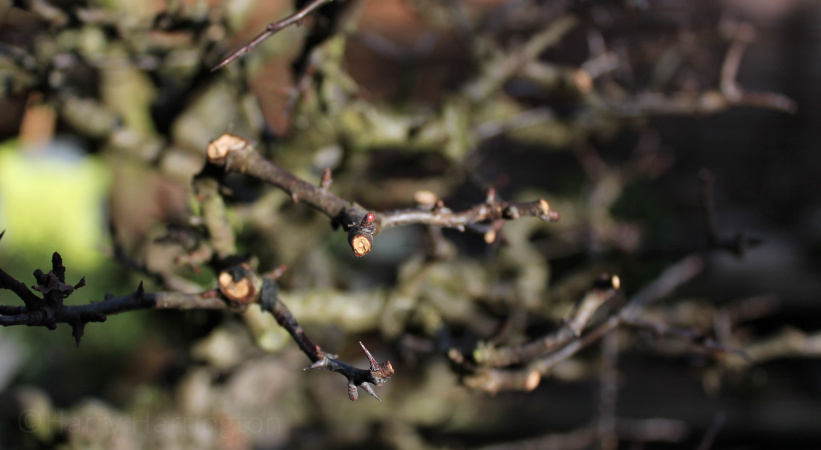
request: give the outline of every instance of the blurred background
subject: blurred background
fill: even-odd
[[[207,143],[228,131],[252,141],[265,156],[313,184],[331,167],[335,194],[377,211],[414,206],[415,193],[428,190],[456,211],[484,201],[488,187],[510,200],[547,199],[562,221],[515,220],[488,240],[488,225],[461,232],[412,226],[388,230],[376,237],[374,251],[361,260],[352,256],[343,233],[332,230],[326,217],[247,177],[228,176],[223,194],[240,251],[262,272],[284,264],[289,268],[279,281],[282,298],[315,342],[361,368],[368,365],[356,342],[364,341],[379,360],[391,359],[397,375],[379,391],[382,403],[364,395],[353,404],[339,375],[301,371],[310,362],[269,317],[257,312],[133,311],[90,324],[78,349],[66,324],[55,329],[12,327],[0,329],[0,445],[4,448],[480,448],[699,448],[744,449],[821,447],[821,277],[821,158],[815,155],[821,132],[821,5],[811,0],[566,0],[336,0],[217,72],[210,69],[273,22],[310,2],[281,0],[137,1],[0,1],[0,245],[0,268],[31,287],[35,268],[48,270],[53,251],[61,254],[72,285],[84,276],[88,285],[66,301],[79,305],[132,292],[142,280],[148,291],[200,292],[216,286],[215,274],[203,256],[201,209],[190,183],[204,166]],[[480,341],[525,342],[553,331],[600,272],[618,273],[627,299],[681,258],[696,253],[706,262],[702,273],[646,314],[749,354],[708,351],[688,340],[628,328],[561,363],[530,392],[476,389],[446,356],[451,348],[469,355]],[[712,239],[705,225],[705,189],[710,186],[719,240]],[[10,291],[0,291],[0,305],[22,305]]]

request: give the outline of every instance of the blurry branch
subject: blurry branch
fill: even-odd
[[[726,414],[722,411],[720,411],[715,414],[712,424],[705,434],[702,440],[696,450],[710,450],[724,423],[726,418]]]
[[[619,345],[619,337],[618,330],[612,330],[605,335],[601,344],[601,355],[602,367],[599,379],[599,406],[597,428],[601,450],[615,450],[618,446],[618,434],[616,428],[616,404],[618,396],[618,389],[619,375],[618,371]]]
[[[726,364],[732,368],[742,368],[767,362],[776,359],[791,357],[814,358],[821,356],[821,333],[808,334],[795,328],[787,328],[778,334],[752,343],[744,347],[744,358],[734,357],[726,359]]]
[[[224,168],[226,172],[243,173],[265,181],[285,191],[295,203],[304,202],[331,218],[333,225],[349,232],[349,242],[357,256],[363,256],[371,250],[373,236],[384,229],[411,224],[418,224],[454,228],[464,231],[466,226],[485,221],[514,220],[524,217],[536,217],[548,222],[558,220],[559,214],[551,209],[544,199],[531,202],[514,202],[498,201],[493,190],[489,191],[485,202],[460,212],[454,212],[440,204],[431,210],[419,209],[405,209],[372,213],[359,205],[340,198],[322,186],[318,187],[298,178],[290,172],[265,159],[247,140],[225,133],[208,146],[207,153],[210,162]]]
[[[335,0],[314,0],[302,9],[287,17],[279,21],[268,24],[265,30],[259,34],[246,44],[238,49],[213,68],[213,72],[225,66],[245,54],[264,41],[288,26],[301,24],[304,18],[315,10],[328,3]]]
[[[789,113],[795,113],[797,106],[794,101],[780,94],[765,92],[746,92],[737,81],[737,74],[745,50],[748,44],[755,39],[755,30],[753,26],[747,23],[737,23],[726,19],[719,26],[720,30],[730,39],[731,43],[726,55],[721,69],[720,90],[729,103],[737,105],[774,109]]]
[[[694,116],[716,114],[735,107],[749,107],[771,109],[788,113],[794,113],[796,108],[795,103],[786,97],[773,93],[745,93],[732,98],[717,90],[709,90],[698,94],[683,94],[670,96],[662,94],[650,93],[638,94],[631,99],[616,103],[607,101],[603,104],[605,113],[612,114],[622,119],[637,119],[655,116]]]
[[[125,249],[118,239],[117,228],[113,220],[109,219],[109,233],[112,238],[112,247],[108,256],[119,263],[130,271],[141,274],[149,278],[154,282],[158,284],[163,282],[163,276],[150,270],[143,261],[139,261],[132,257]]]
[[[748,249],[759,245],[763,242],[761,239],[748,237],[743,231],[738,231],[733,239],[720,236],[719,231],[713,191],[714,176],[708,169],[702,169],[699,174],[702,182],[702,205],[704,213],[708,248],[712,249],[725,250],[742,260],[745,257]]]
[[[728,346],[723,344],[702,331],[687,327],[678,327],[639,318],[635,318],[626,321],[625,323],[637,329],[647,331],[655,338],[666,337],[676,337],[684,339],[693,345],[715,355],[734,353],[746,358],[746,356],[743,351]]]
[[[208,232],[209,242],[218,257],[224,259],[236,254],[235,236],[227,217],[227,212],[225,202],[219,191],[220,184],[214,173],[209,173],[207,168],[193,180],[193,187],[198,200],[202,206],[202,220]]]
[[[573,315],[559,330],[534,341],[520,345],[504,347],[494,347],[480,343],[472,355],[477,363],[491,367],[502,367],[532,360],[537,357],[559,348],[580,336],[582,331],[599,307],[615,295],[619,287],[619,278],[604,276],[605,285],[593,287],[580,302]]]
[[[818,357],[821,353],[821,333],[810,334],[791,328],[771,337],[736,347],[726,344],[727,336],[719,340],[711,336],[710,330],[700,330],[696,327],[674,325],[642,318],[640,314],[647,306],[670,295],[677,287],[691,279],[701,270],[702,262],[698,257],[691,256],[664,271],[657,279],[633,296],[624,308],[610,315],[589,331],[576,337],[568,331],[570,321],[554,333],[528,343],[517,346],[495,348],[487,344],[480,344],[474,351],[474,360],[478,366],[471,369],[469,365],[464,365],[461,354],[452,351],[448,354],[454,362],[461,363],[469,372],[463,378],[463,383],[470,388],[491,393],[507,390],[532,390],[538,385],[541,377],[548,375],[556,364],[574,356],[581,350],[612,333],[621,326],[648,331],[655,337],[672,337],[681,339],[711,356],[721,365],[733,369],[743,368],[786,357]],[[715,312],[716,327],[729,328],[721,334],[729,334],[733,325],[744,320],[758,317],[772,310],[772,300],[764,298],[753,298]],[[502,368],[526,362],[525,367],[508,370]],[[603,374],[602,395],[605,395],[607,376]],[[589,292],[580,305],[590,301]],[[609,442],[604,434],[598,437]],[[603,355],[608,354],[604,346]],[[609,425],[601,430],[610,429]]]
[[[523,45],[511,52],[501,54],[496,58],[487,63],[481,76],[476,80],[465,87],[465,92],[468,98],[475,102],[481,102],[502,87],[509,79],[518,74],[522,69],[535,60],[548,48],[556,44],[570,31],[575,28],[579,21],[574,15],[567,15],[553,21],[542,31],[534,35]]]
[[[645,419],[641,420],[621,419],[616,419],[614,425],[615,436],[619,439],[636,443],[653,442],[678,443],[685,439],[688,431],[685,423],[676,420],[662,419]],[[491,446],[481,447],[485,450],[518,450],[533,449],[580,450],[594,448],[599,431],[594,425],[565,433],[555,433],[531,439]]]
[[[486,57],[474,56],[480,73],[446,97],[438,109],[406,111],[363,99],[354,81],[348,77],[344,65],[345,35],[325,42],[312,53],[312,61],[316,74],[308,99],[297,112],[294,124],[328,123],[332,126],[300,128],[291,145],[297,147],[322,133],[324,142],[339,142],[340,135],[352,150],[392,147],[421,151],[436,151],[457,163],[483,141],[504,134],[510,134],[512,138],[556,148],[573,148],[585,142],[590,136],[654,116],[675,115],[685,116],[715,114],[736,107],[769,108],[787,112],[794,112],[794,102],[777,94],[744,92],[739,89],[737,94],[721,87],[680,91],[670,94],[655,92],[634,93],[612,81],[603,86],[597,85],[596,78],[631,63],[606,50],[602,39],[585,63],[578,65],[541,61],[540,56],[545,50],[558,43],[581,22],[571,13],[551,19],[543,30],[530,36],[521,44],[506,51],[496,50]],[[576,107],[574,115],[563,115],[544,104],[533,107],[518,101],[514,88],[504,89],[515,78],[526,80],[541,94],[548,97],[555,94],[571,99]],[[401,60],[422,58],[414,52],[394,45],[386,54]],[[366,31],[353,36],[364,42],[373,41]],[[729,68],[737,58],[734,50],[725,61]],[[307,84],[303,76],[295,92],[302,92]],[[734,71],[726,70],[724,78],[735,75]],[[286,108],[289,113],[293,104]]]
[[[492,393],[502,390],[531,390],[538,386],[541,377],[547,376],[556,364],[569,358],[601,338],[606,334],[624,323],[635,319],[644,307],[669,295],[682,284],[690,280],[700,272],[703,264],[700,258],[691,256],[668,268],[655,280],[632,297],[626,306],[617,313],[611,315],[590,331],[570,341],[556,351],[530,361],[524,368],[513,370],[506,370],[495,368],[480,368],[474,373],[464,377],[463,381],[468,387]]]
[[[716,338],[720,342],[730,342],[735,328],[739,326],[741,323],[770,315],[777,309],[778,303],[774,296],[756,296],[729,304],[716,311],[713,322]]]
[[[787,113],[795,113],[797,106],[794,101],[780,94],[769,92],[747,92],[737,82],[738,69],[746,46],[755,38],[755,30],[751,25],[736,23],[726,20],[719,25],[719,29],[731,42],[722,64],[718,89],[712,89],[697,93],[686,92],[672,95],[653,93],[638,94],[630,100],[621,99],[617,102],[604,101],[605,110],[622,118],[637,118],[660,115],[702,115],[718,113],[734,107],[748,107],[770,109]]]

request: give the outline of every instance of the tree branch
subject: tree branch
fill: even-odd
[[[333,224],[355,235],[349,235],[350,242],[357,256],[363,256],[370,251],[371,245],[356,247],[353,237],[360,235],[372,237],[384,229],[412,224],[419,224],[453,228],[463,231],[466,226],[484,221],[505,220],[514,220],[524,217],[536,217],[549,222],[559,220],[559,213],[550,209],[548,202],[542,199],[531,202],[513,202],[499,201],[491,190],[485,202],[463,211],[455,212],[441,205],[431,209],[404,209],[371,213],[358,204],[341,199],[326,188],[316,186],[301,179],[266,159],[255,150],[254,146],[243,138],[229,134],[224,134],[209,144],[207,154],[210,162],[221,167],[226,171],[246,174],[274,185],[289,194],[295,203],[303,202],[313,207],[330,218]],[[370,213],[374,217],[368,220]]]
[[[105,300],[84,305],[62,305],[62,299],[72,294],[74,290],[85,285],[83,280],[72,288],[61,281],[54,283],[55,279],[60,280],[54,269],[45,275],[38,269],[34,275],[41,274],[38,278],[39,285],[35,289],[43,292],[44,298],[40,298],[27,289],[20,291],[18,287],[25,286],[0,269],[0,288],[10,289],[26,302],[26,307],[0,306],[0,326],[26,325],[31,326],[43,326],[53,330],[60,322],[72,325],[72,332],[78,347],[87,322],[104,322],[108,315],[140,309],[225,309],[229,306],[216,291],[208,291],[198,294],[186,294],[173,292],[145,293],[142,282],[134,293],[120,297],[106,296]],[[60,302],[47,301],[54,297],[60,297]],[[61,261],[59,254],[55,252],[55,261]],[[30,301],[25,301],[26,296]]]
[[[270,37],[287,27],[293,25],[298,24],[308,15],[325,4],[335,0],[315,0],[295,13],[279,21],[268,24],[265,30],[259,34],[246,44],[238,49],[212,69],[212,72],[218,70],[245,54],[249,52],[255,47]]]
[[[297,344],[313,363],[304,370],[323,369],[342,374],[348,381],[348,393],[351,401],[356,401],[358,397],[358,388],[360,387],[380,401],[381,400],[370,385],[382,387],[395,372],[389,360],[378,364],[364,345],[359,343],[369,360],[370,366],[369,370],[357,368],[326,353],[317,345],[313,344],[284,303],[278,298],[276,284],[271,280],[266,279],[263,283],[260,299],[262,309],[271,313],[275,318],[278,324],[287,330]]]
[[[481,344],[474,350],[473,357],[477,363],[491,367],[503,367],[528,361],[562,347],[574,339],[579,337],[582,331],[592,317],[596,310],[616,294],[619,287],[618,277],[605,277],[609,282],[609,286],[594,286],[580,302],[573,315],[565,324],[555,332],[534,341],[519,345],[495,348]]]
[[[34,290],[42,292],[45,298],[39,298],[21,283],[0,269],[0,288],[11,290],[20,297],[30,300],[25,307],[0,305],[0,326],[26,325],[31,326],[44,326],[53,330],[60,323],[70,324],[78,348],[86,324],[90,322],[104,322],[108,315],[141,309],[231,309],[242,308],[253,302],[259,302],[263,310],[270,312],[281,326],[286,329],[300,348],[309,358],[313,364],[306,369],[319,368],[342,374],[348,381],[349,398],[355,402],[360,387],[381,401],[371,386],[381,387],[390,379],[395,372],[389,360],[379,364],[361,342],[360,343],[370,362],[370,369],[356,368],[323,352],[319,346],[312,343],[285,304],[278,299],[278,290],[274,277],[284,269],[280,268],[267,277],[262,277],[253,272],[248,264],[239,264],[221,272],[218,278],[219,291],[212,290],[197,294],[187,294],[171,292],[145,293],[142,281],[135,292],[121,297],[106,296],[104,301],[81,305],[63,306],[62,300],[84,285],[83,280],[73,287],[65,284],[65,270],[60,255],[55,252],[52,260],[53,268],[47,275],[38,269],[35,273],[38,283]]]
[[[511,370],[482,368],[474,373],[463,378],[464,384],[471,388],[493,393],[503,390],[532,390],[537,387],[542,376],[546,376],[556,364],[569,358],[598,340],[603,336],[623,323],[635,319],[640,311],[649,304],[669,295],[678,287],[698,274],[703,266],[701,259],[693,255],[668,268],[654,281],[633,296],[628,304],[616,314],[611,315],[607,319],[587,333],[570,341],[556,351],[534,360],[521,369]]]

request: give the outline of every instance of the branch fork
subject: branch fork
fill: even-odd
[[[551,209],[545,198],[530,202],[509,202],[500,200],[494,191],[489,191],[485,201],[463,211],[454,211],[445,207],[441,200],[436,199],[433,208],[412,208],[378,212],[371,212],[358,204],[341,198],[330,191],[330,172],[326,171],[318,186],[302,179],[265,158],[255,149],[253,144],[240,137],[226,133],[210,143],[207,149],[208,161],[227,172],[242,173],[266,182],[281,189],[294,200],[309,205],[330,218],[332,225],[348,231],[348,240],[355,255],[361,257],[373,250],[373,237],[384,229],[413,224],[452,228],[463,231],[469,226],[482,222],[496,222],[494,227],[500,229],[504,220],[515,220],[530,216],[549,222],[559,220],[559,213]],[[426,193],[421,196],[427,203],[436,196]]]
[[[348,241],[356,256],[361,257],[366,255],[371,251],[373,244],[373,237],[376,231],[375,216],[373,212],[368,212],[362,219],[359,224],[353,224],[348,233]]]
[[[351,401],[356,401],[358,398],[358,388],[360,387],[381,402],[380,398],[373,389],[373,386],[380,387],[386,383],[395,372],[389,360],[379,364],[361,341],[359,343],[368,358],[370,366],[369,370],[359,369],[339,360],[330,357],[328,354],[322,353],[322,358],[318,360],[304,370],[317,369],[323,369],[340,373],[344,375],[348,381],[348,394]]]

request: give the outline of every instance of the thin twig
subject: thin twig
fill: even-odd
[[[606,334],[602,340],[601,347],[602,370],[600,375],[599,398],[599,411],[597,430],[602,450],[615,450],[618,446],[618,437],[616,433],[616,405],[618,393],[618,366],[619,346],[618,330],[612,330]]]
[[[697,450],[709,450],[712,446],[726,419],[726,414],[722,411],[718,411],[715,415],[712,424],[703,438],[700,444],[697,448]]]
[[[658,323],[637,318],[625,319],[624,324],[641,329],[647,330],[657,337],[664,336],[671,336],[683,338],[691,343],[695,346],[711,354],[717,355],[724,354],[735,354],[746,358],[745,351],[725,345],[703,332],[687,328],[676,327],[661,323]]]
[[[488,63],[482,76],[465,87],[464,92],[471,99],[478,102],[483,100],[494,93],[529,63],[537,59],[542,52],[559,42],[566,35],[578,25],[579,19],[570,13],[558,18],[552,22],[540,32],[531,36],[527,42],[512,52],[507,52],[502,56]]]
[[[279,21],[268,24],[265,30],[258,35],[245,45],[239,48],[211,70],[215,71],[225,66],[241,56],[249,52],[255,47],[267,39],[285,28],[292,25],[299,24],[306,16],[327,3],[335,0],[315,0],[302,9],[287,17]]]

